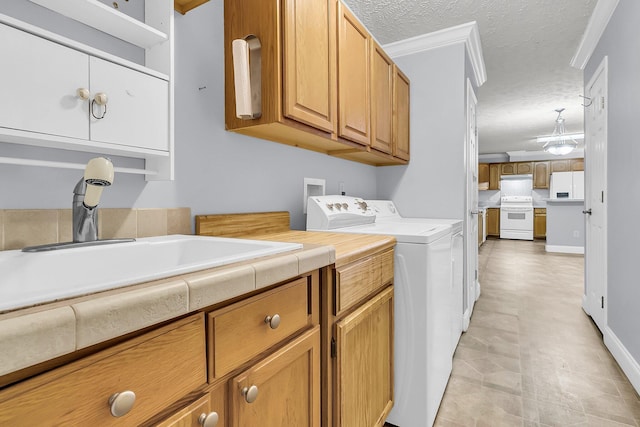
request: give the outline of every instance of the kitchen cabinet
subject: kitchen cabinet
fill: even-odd
[[[339,90],[338,99],[339,119],[338,136],[368,146],[371,142],[370,125],[370,84],[371,80],[370,75],[371,37],[366,29],[342,2],[338,2],[338,86]]]
[[[582,158],[580,159],[571,159],[570,164],[571,171],[584,171],[584,159]]]
[[[566,172],[571,170],[571,161],[569,160],[555,160],[551,161],[551,173],[556,172]]]
[[[483,242],[484,226],[483,221],[484,223],[484,215],[480,214],[478,214],[478,224],[477,228],[478,240],[478,244],[479,248],[481,246]]]
[[[176,412],[168,418],[158,423],[144,423],[158,427],[207,427],[211,425],[218,427],[223,427],[227,425],[226,420],[226,384],[221,383],[212,388],[210,392],[204,395],[185,408]],[[217,423],[213,424],[216,419]]]
[[[478,166],[478,182],[481,183],[489,183],[490,179],[490,175],[489,166],[491,165],[484,163],[480,163]]]
[[[500,165],[501,169],[500,170],[500,175],[513,175],[517,173],[517,168],[516,163],[503,163],[501,164]]]
[[[488,190],[500,190],[500,180],[501,164],[489,164],[489,185]]]
[[[389,80],[392,62],[347,8],[334,0],[225,0],[225,121],[227,130],[320,152],[354,161],[375,165],[407,164],[408,150],[408,125],[401,135],[396,134],[394,148],[393,105],[399,97],[393,93],[393,81]],[[236,118],[234,72],[232,50],[232,40],[243,38],[249,34],[256,34],[261,44],[261,88],[262,110],[260,117],[252,119]],[[408,109],[408,93],[401,101],[401,107]],[[403,118],[408,118],[408,112],[399,111]]]
[[[546,238],[546,208],[534,208],[534,212],[533,237],[536,238]]]
[[[487,227],[487,236],[493,236],[500,237],[500,208],[488,208],[487,211],[486,225]]]
[[[394,64],[394,70],[393,125],[393,156],[398,159],[409,162],[410,157],[410,82],[407,76]]]
[[[533,183],[533,189],[549,189],[550,179],[550,163],[551,162],[547,161],[534,162]]]
[[[515,164],[516,166],[516,174],[533,174],[534,172],[534,166],[533,162],[519,162]]]
[[[180,13],[184,15],[189,11],[209,1],[210,0],[174,0],[174,9]]]
[[[123,152],[139,152],[146,149],[169,152],[169,83],[165,80],[84,53],[6,25],[0,24],[0,37],[4,41],[0,46],[0,54],[11,67],[4,67],[0,73],[0,91],[5,95],[0,102],[0,127],[8,132],[13,131],[76,139],[75,144],[81,150],[80,140],[96,149],[119,149]],[[94,101],[101,92],[106,95],[106,106],[100,106]],[[85,90],[87,99],[81,99],[78,90]]]

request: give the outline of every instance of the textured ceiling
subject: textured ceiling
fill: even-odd
[[[582,85],[582,71],[570,67],[569,62],[576,51],[597,0],[357,0],[344,0],[380,43],[384,44],[405,39],[476,20],[478,25],[488,80],[478,91],[478,120],[480,153],[498,153],[523,150],[534,151],[542,149],[534,140],[536,136],[552,134],[557,108],[567,108],[563,115],[567,132],[583,132]]]

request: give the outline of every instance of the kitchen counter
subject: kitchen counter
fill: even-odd
[[[108,341],[115,338],[177,318],[209,306],[242,296],[336,262],[336,251],[333,247],[304,242],[301,237],[302,249],[214,268],[93,294],[16,310],[0,314],[0,386],[18,378],[20,370]],[[350,244],[340,245],[342,257],[347,259],[354,253],[367,250],[367,245],[373,245],[371,241],[357,239]],[[357,248],[361,242],[364,248]]]
[[[555,199],[545,199],[546,203],[549,204],[584,204],[584,199],[574,199],[562,198],[559,198]]]

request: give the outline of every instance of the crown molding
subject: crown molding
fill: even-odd
[[[476,21],[467,23],[403,40],[387,44],[382,47],[392,59],[434,49],[464,43],[473,69],[476,83],[478,87],[486,82],[486,70],[482,50],[478,28]]]
[[[576,69],[584,70],[607,26],[620,0],[598,0],[576,52],[571,60],[570,65]]]

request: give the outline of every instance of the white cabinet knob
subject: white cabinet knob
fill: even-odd
[[[78,88],[76,93],[78,98],[82,99],[83,100],[88,100],[90,97],[90,92],[88,89],[84,88]]]
[[[274,316],[269,316],[265,317],[264,322],[269,325],[270,329],[277,329],[280,323],[280,316],[277,314],[272,315]]]
[[[135,392],[127,390],[122,392],[116,393],[110,396],[109,400],[110,412],[113,417],[121,417],[125,415],[130,412],[134,405],[136,397]]]
[[[199,416],[198,421],[199,424],[203,427],[216,427],[218,423],[219,419],[218,413],[214,411],[215,412],[210,412],[209,414],[203,413]]]
[[[252,385],[249,387],[244,387],[241,391],[241,392],[244,397],[246,402],[248,403],[252,403],[257,399],[258,393],[258,388],[256,385]]]
[[[106,93],[100,92],[94,96],[94,99],[95,103],[101,106],[106,105],[108,102],[108,97]]]

